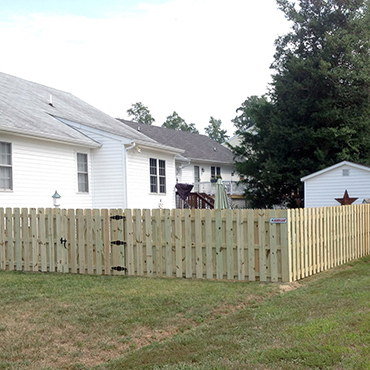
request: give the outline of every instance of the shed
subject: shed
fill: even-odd
[[[311,207],[338,206],[341,203],[335,199],[343,198],[346,190],[350,198],[357,198],[352,204],[361,204],[366,199],[370,198],[370,166],[355,163],[347,161],[343,161],[334,165],[301,178],[301,181],[304,182],[304,204],[306,208]]]

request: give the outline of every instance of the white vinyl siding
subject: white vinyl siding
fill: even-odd
[[[13,188],[11,192],[0,192],[0,203],[2,207],[48,208],[52,208],[53,204],[52,195],[57,191],[61,196],[60,203],[62,208],[92,208],[92,195],[85,193],[78,193],[77,183],[76,156],[76,152],[86,151],[86,148],[78,147],[71,145],[61,144],[49,142],[43,140],[31,139],[3,133],[1,138],[12,144],[12,162]],[[91,172],[90,164],[89,166],[89,172]]]
[[[0,190],[12,190],[12,150],[11,143],[4,142],[0,142]]]
[[[361,169],[361,168],[344,165],[310,178],[305,181],[305,195],[304,193],[305,202],[304,207],[309,207],[340,206],[340,203],[335,200],[335,198],[342,198],[346,189],[348,191],[349,197],[358,198],[353,204],[361,204],[364,199],[370,198],[370,171]],[[346,173],[349,175],[344,175]]]
[[[162,203],[164,208],[170,209],[175,208],[175,186],[176,182],[175,167],[175,159],[173,154],[156,151],[148,148],[141,148],[139,151],[135,148],[128,151],[128,173],[127,190],[128,208],[149,209],[159,208],[159,204]],[[166,178],[166,193],[152,193],[150,187],[150,158],[156,159],[159,158],[165,162]]]
[[[236,181],[240,178],[236,176],[231,176],[234,169],[231,165],[226,165],[212,166],[208,163],[192,161],[192,165],[187,165],[183,166],[181,173],[181,177],[178,178],[178,182],[183,183],[194,184],[194,166],[199,166],[200,171],[199,172],[199,182],[209,182],[212,177],[211,167],[215,168],[218,167],[220,168],[220,174],[222,174],[222,181]],[[217,175],[217,170],[215,170],[215,174]]]
[[[127,208],[126,197],[125,158],[125,150],[124,143],[129,144],[131,141],[113,134],[107,133],[91,128],[83,126],[77,128],[86,135],[101,144],[101,148],[96,149],[92,151],[89,157],[89,165],[92,169],[89,173],[89,193],[93,198],[93,208]]]

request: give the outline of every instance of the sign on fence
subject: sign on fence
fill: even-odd
[[[287,218],[270,218],[270,224],[283,224],[287,223]]]

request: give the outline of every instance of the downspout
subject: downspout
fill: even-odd
[[[128,161],[127,154],[129,150],[133,149],[136,145],[135,141],[134,143],[133,141],[132,145],[126,148],[125,149],[125,190],[124,194],[125,208],[129,207],[128,206],[128,199],[127,195],[128,189],[128,179],[127,181],[128,175]]]

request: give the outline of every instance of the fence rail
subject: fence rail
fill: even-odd
[[[181,277],[189,278],[232,279],[247,281],[290,281],[297,280],[366,255],[369,251],[369,223],[370,205],[291,210],[194,210],[185,209],[167,210],[77,209],[38,209],[0,208],[0,270],[33,271],[90,274]]]

